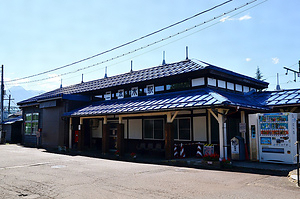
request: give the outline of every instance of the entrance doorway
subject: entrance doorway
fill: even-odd
[[[109,149],[112,150],[116,150],[117,148],[117,124],[119,123],[115,122],[109,122]]]

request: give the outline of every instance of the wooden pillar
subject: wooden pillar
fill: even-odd
[[[73,148],[72,147],[72,119],[70,116],[69,125],[69,149]]]
[[[109,149],[109,125],[107,123],[107,118],[104,118],[102,128],[102,152],[103,154],[108,153]]]
[[[125,152],[124,141],[124,124],[120,123],[117,126],[117,150],[121,151],[120,152],[120,156],[123,156]]]
[[[174,139],[173,124],[168,122],[167,122],[165,126],[165,158],[168,159],[172,159],[174,156]]]

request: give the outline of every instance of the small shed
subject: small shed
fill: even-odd
[[[22,126],[23,120],[22,116],[12,116],[12,117],[2,123],[3,129],[3,130],[5,133],[5,141],[9,143],[21,143],[22,141]]]

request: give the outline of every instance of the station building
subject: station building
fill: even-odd
[[[249,143],[250,136],[248,128],[241,132],[241,123],[247,125],[248,115],[253,113],[281,111],[286,112],[298,112],[300,94],[299,90],[279,91],[261,91],[268,88],[268,83],[212,65],[203,61],[187,59],[176,63],[164,64],[158,66],[91,81],[60,88],[17,103],[23,111],[24,128],[22,141],[24,145],[34,145],[38,143],[44,148],[63,146],[80,150],[93,150],[105,153],[116,150],[122,155],[133,152],[148,152],[155,155],[162,155],[169,160],[174,157],[174,144],[184,144],[186,156],[195,156],[197,144],[211,144],[222,159],[230,154],[230,140],[235,136],[241,136],[245,139],[245,143]],[[251,156],[251,146],[247,145],[248,149]]]

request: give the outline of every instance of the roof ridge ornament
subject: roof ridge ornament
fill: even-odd
[[[277,82],[276,89],[274,89],[278,91],[281,90],[279,83],[279,73],[277,73]]]
[[[131,60],[131,68],[130,72],[133,72],[133,60]]]
[[[105,73],[104,78],[107,78],[107,65],[105,68]]]
[[[188,57],[188,46],[186,46],[186,60],[190,59]]]
[[[166,64],[165,57],[165,51],[163,51],[163,58],[162,65],[165,65]]]

